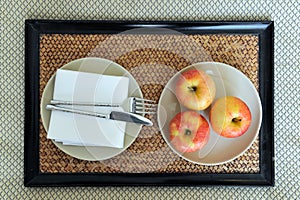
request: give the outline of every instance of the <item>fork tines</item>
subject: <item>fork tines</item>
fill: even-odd
[[[139,98],[135,97],[133,100],[133,108],[135,113],[140,114],[155,114],[157,109],[157,104],[155,104],[155,101],[146,99]]]

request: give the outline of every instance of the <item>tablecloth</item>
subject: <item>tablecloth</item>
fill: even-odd
[[[299,120],[300,52],[300,4],[299,0],[270,1],[247,0],[233,1],[226,0],[222,1],[213,0],[209,1],[171,1],[167,0],[159,1],[94,1],[76,1],[70,0],[60,1],[12,1],[2,0],[0,7],[1,12],[0,47],[0,111],[0,195],[0,199],[89,199],[93,198],[102,199],[222,199],[296,199],[300,197],[299,188],[299,143],[300,125]],[[241,20],[271,20],[275,22],[274,72],[275,76],[274,95],[274,114],[275,154],[275,187],[218,186],[198,187],[102,187],[38,188],[27,188],[23,187],[24,162],[24,51],[25,42],[24,31],[25,19],[76,19],[81,20],[85,19],[98,20],[162,20],[173,21],[228,20],[232,21]]]

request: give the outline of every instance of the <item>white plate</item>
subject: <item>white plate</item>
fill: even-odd
[[[259,132],[262,118],[262,108],[259,95],[256,89],[250,80],[241,72],[235,68],[223,63],[213,62],[203,62],[201,63],[197,63],[185,68],[177,73],[169,80],[160,97],[158,111],[158,124],[164,139],[173,151],[183,158],[194,163],[206,165],[217,165],[232,161],[234,159],[242,155],[252,144],[255,140]],[[212,130],[210,125],[210,137],[208,142],[201,150],[191,153],[182,153],[176,150],[169,141],[169,124],[172,118],[179,112],[186,110],[187,109],[179,104],[175,94],[175,84],[179,74],[191,68],[195,68],[204,71],[212,77],[216,85],[216,96],[215,100],[224,96],[235,96],[241,98],[248,106],[252,115],[252,121],[250,126],[246,133],[239,137],[233,139],[231,138],[225,138],[220,136]],[[209,114],[210,108],[200,112],[209,122]]]
[[[74,157],[79,159],[93,161],[98,160],[102,160],[111,158],[119,154],[129,147],[134,141],[138,135],[140,131],[142,126],[130,123],[129,122],[126,126],[124,142],[124,148],[97,147],[87,146],[73,146],[63,145],[60,143],[53,141],[56,146],[64,152]],[[121,76],[125,76],[129,78],[129,89],[128,96],[142,97],[142,93],[137,82],[135,80],[130,73],[121,66],[109,60],[104,59],[100,58],[91,58],[86,58],[75,60],[63,66],[61,69],[66,69],[75,71],[79,71],[99,74]],[[49,104],[53,96],[53,92],[55,77],[55,73],[48,82],[44,90],[41,101],[41,116],[43,125],[46,131],[48,131],[49,123],[50,119],[51,111],[46,110],[46,105]]]

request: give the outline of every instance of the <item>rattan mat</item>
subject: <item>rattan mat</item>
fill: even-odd
[[[62,34],[45,34],[40,37],[40,97],[48,81],[58,68],[75,59],[86,57],[100,57],[112,60],[127,69],[135,78],[141,87],[144,97],[158,101],[164,86],[175,72],[195,62],[210,61],[223,62],[235,67],[247,75],[258,90],[258,36],[254,35],[187,35],[123,34],[116,35]],[[122,153],[110,159],[102,161],[85,161],[74,158],[59,150],[52,142],[46,138],[47,134],[40,120],[40,138],[39,153],[40,171],[44,173],[86,172],[99,173],[145,172],[162,173],[173,173],[177,172],[188,173],[259,173],[259,141],[258,137],[251,147],[240,157],[226,164],[214,166],[205,166],[191,163],[182,159],[169,148],[163,139],[158,129],[155,116],[150,116],[154,123],[154,127],[144,127],[135,141],[129,148]]]

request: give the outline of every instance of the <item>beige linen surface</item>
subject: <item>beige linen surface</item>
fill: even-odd
[[[83,2],[70,0],[66,1],[15,1],[2,0],[0,5],[1,17],[0,39],[1,43],[0,56],[0,97],[1,101],[0,106],[1,111],[0,122],[0,199],[139,199],[265,199],[299,199],[299,131],[300,127],[299,110],[300,51],[299,30],[300,8],[299,0],[293,0],[275,1],[271,0],[261,1],[256,0],[224,1],[177,1],[146,1],[142,3],[135,1],[89,1]],[[24,29],[24,19],[89,19],[130,20],[178,20],[182,21],[203,20],[273,20],[275,24],[275,43],[274,60],[275,84],[274,89],[275,151],[275,187],[233,187],[229,186],[199,187],[130,187],[48,188],[27,188],[23,187],[24,161],[24,130],[24,48],[25,44]]]

